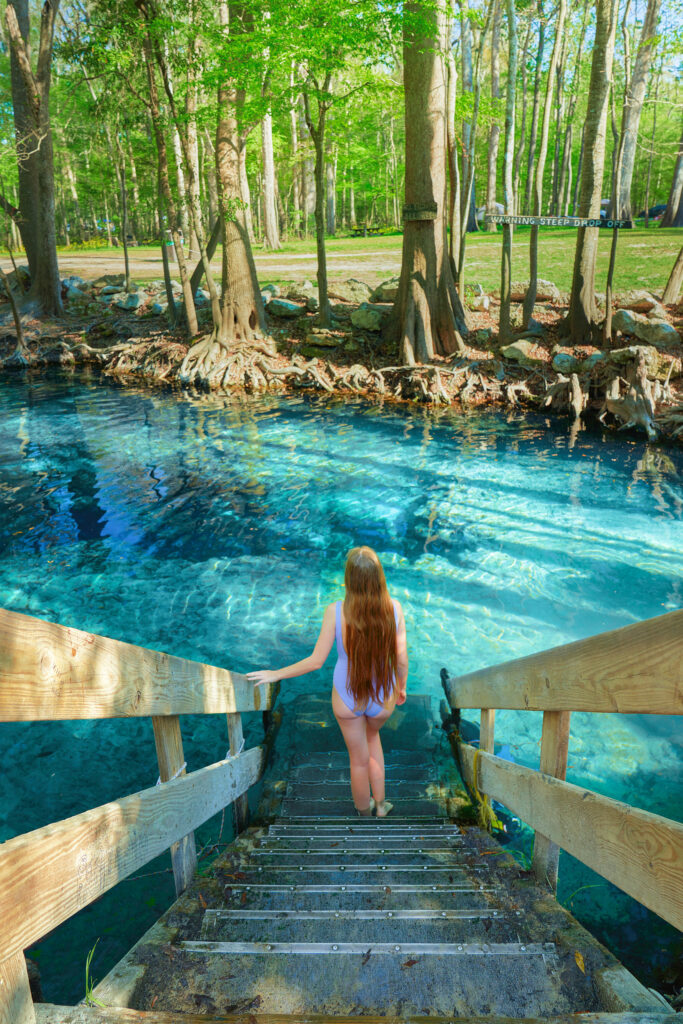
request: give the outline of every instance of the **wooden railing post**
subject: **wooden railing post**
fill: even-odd
[[[23,952],[19,952],[0,963],[0,1024],[36,1024],[36,1019],[25,958]]]
[[[480,735],[479,750],[494,754],[494,738],[495,716],[495,709],[481,709],[480,728]]]
[[[174,777],[179,777],[185,774],[182,740],[178,715],[171,716],[153,716],[152,720],[161,782],[165,782]],[[171,845],[171,856],[176,892],[178,896],[186,889],[194,876],[197,866],[197,857],[194,833],[190,833],[178,842]]]
[[[241,713],[227,713],[227,719],[230,754],[235,757],[243,747],[243,733]],[[233,806],[234,829],[236,836],[247,828],[249,819],[248,795],[244,793],[235,800]]]
[[[540,771],[563,781],[566,777],[571,712],[565,711],[544,711],[543,718],[540,761]],[[534,872],[539,881],[548,883],[555,892],[557,888],[559,855],[559,847],[536,830],[534,840],[533,859],[532,864]]]

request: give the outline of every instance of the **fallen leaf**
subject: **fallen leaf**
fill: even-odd
[[[240,901],[242,905],[246,904],[247,900],[247,896],[246,891],[242,893]]]
[[[152,999],[150,1005],[150,1009],[154,1009],[153,1008],[158,998],[158,995],[155,995]]]
[[[484,925],[485,931],[486,931],[490,930],[492,923],[490,919],[485,919],[483,923]]]
[[[585,964],[583,956],[579,951],[575,951],[574,957],[577,965],[581,972],[585,974]]]
[[[237,871],[234,875],[235,878],[241,880],[245,879],[247,877],[246,873],[245,873],[241,871]]]
[[[336,847],[340,844],[337,842],[335,842],[330,844],[331,847]]]
[[[391,894],[392,891],[390,886],[386,885],[388,886],[385,886],[385,891],[387,894]]]
[[[404,969],[409,968],[418,963],[418,959],[409,959],[401,964],[401,969]]]
[[[365,966],[369,960],[371,955],[371,948],[369,948],[363,956],[362,961],[362,966]]]
[[[203,909],[207,909],[208,904],[207,903],[202,894],[203,893],[199,893],[198,896],[199,901]]]

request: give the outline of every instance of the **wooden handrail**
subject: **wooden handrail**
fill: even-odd
[[[0,608],[0,721],[25,721],[153,716],[205,713],[229,713],[265,710],[272,707],[276,693],[275,686],[254,687],[244,676],[224,669],[152,650],[6,610]]]
[[[459,750],[465,781],[507,807],[532,827],[679,929],[683,929],[683,825],[658,815],[642,810],[484,752],[478,753],[477,780],[474,779],[474,760],[477,750],[471,745],[460,743]]]
[[[450,679],[445,684],[449,701],[453,708],[468,708],[637,713],[642,714],[683,714],[683,610],[681,610],[515,660]]]
[[[6,841],[0,848],[0,967],[133,872],[158,855],[245,792],[261,775],[264,759],[264,748],[255,746],[232,760],[221,761],[190,774]]]

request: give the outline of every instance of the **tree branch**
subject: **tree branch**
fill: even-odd
[[[4,195],[0,194],[0,208],[18,225],[21,219],[19,210],[6,199]]]
[[[40,40],[36,71],[36,79],[42,96],[46,93],[50,77],[54,29],[59,6],[60,0],[45,0],[41,14]]]

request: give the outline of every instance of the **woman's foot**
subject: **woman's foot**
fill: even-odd
[[[393,808],[393,804],[389,802],[385,799],[386,800],[376,803],[376,815],[379,819],[387,816]]]
[[[375,809],[375,802],[373,798],[370,798],[370,802],[367,809],[362,809],[356,808],[357,814],[360,816],[371,816]]]

